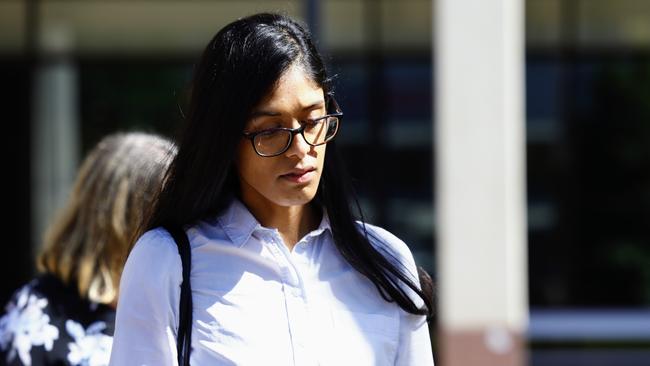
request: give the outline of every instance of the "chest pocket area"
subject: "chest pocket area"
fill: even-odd
[[[365,365],[393,365],[396,357],[397,347],[399,340],[399,313],[395,312],[394,316],[379,314],[373,314],[332,308],[331,312],[335,341],[341,351],[336,353],[344,358],[340,364],[360,366]]]

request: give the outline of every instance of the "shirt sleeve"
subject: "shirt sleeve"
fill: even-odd
[[[121,279],[114,337],[110,362],[111,366],[133,365],[164,366],[177,366],[176,353],[176,340],[178,317],[178,304],[180,297],[180,286],[182,279],[181,261],[175,243],[169,234],[160,228],[144,234],[135,245],[128,258]]]
[[[434,365],[429,329],[425,317],[402,312],[400,320],[400,339],[398,347],[397,359],[395,365],[398,366],[419,366]]]
[[[400,324],[396,366],[434,366],[431,341],[426,317],[422,315],[414,315],[400,309]],[[381,228],[366,224],[367,229],[370,235],[371,242],[382,252],[387,255],[389,260],[395,261],[406,270],[406,274],[420,287],[416,264],[413,256],[407,245],[401,240],[389,232]],[[404,288],[418,307],[422,307],[425,303],[416,293],[409,288]]]

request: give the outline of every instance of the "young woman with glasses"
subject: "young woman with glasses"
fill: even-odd
[[[186,126],[148,229],[131,252],[121,282],[111,365],[176,365],[178,357],[176,339],[181,325],[179,311],[183,265],[173,238],[163,227],[182,227],[190,241],[191,327],[191,365],[399,365],[424,366],[433,364],[427,321],[433,302],[421,291],[413,256],[404,242],[380,228],[355,220],[350,205],[352,195],[336,151],[335,138],[344,115],[334,99],[324,64],[307,31],[290,17],[274,14],[258,14],[235,21],[221,29],[209,43],[195,71]]]

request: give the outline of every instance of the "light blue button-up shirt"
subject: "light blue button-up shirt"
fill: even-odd
[[[395,304],[384,300],[373,283],[350,266],[342,257],[334,245],[328,218],[325,214],[318,228],[301,239],[290,252],[284,244],[277,230],[261,226],[244,205],[236,199],[220,217],[203,221],[187,230],[192,253],[191,277],[193,312],[191,365],[195,366],[210,365],[244,365],[295,366],[330,365],[334,366],[395,365],[424,366],[433,364],[428,328],[424,317],[406,313]],[[180,257],[171,236],[161,228],[146,233],[140,238],[129,256],[121,281],[111,362],[113,366],[140,365],[163,366],[176,364],[176,334],[178,327],[178,308],[182,278]],[[382,228],[365,225],[382,242],[372,243],[384,251],[388,251],[404,264],[417,283],[416,269],[411,252],[403,242]],[[422,300],[413,296],[419,306]]]

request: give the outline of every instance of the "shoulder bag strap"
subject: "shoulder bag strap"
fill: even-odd
[[[191,253],[189,241],[185,232],[182,228],[178,227],[164,227],[172,236],[175,241],[181,258],[182,268],[182,277],[179,311],[179,323],[177,337],[177,344],[178,366],[190,366],[189,359],[191,348],[192,309],[192,301],[190,279],[191,257]]]

